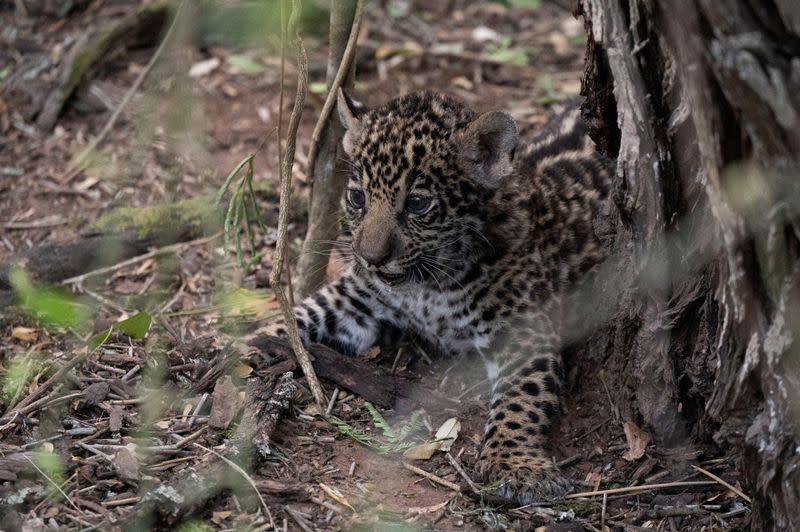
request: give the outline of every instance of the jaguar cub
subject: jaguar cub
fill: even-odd
[[[386,325],[412,332],[433,347],[450,354],[479,353],[491,382],[491,406],[476,471],[494,492],[523,504],[562,496],[571,486],[545,453],[546,434],[559,408],[561,294],[605,256],[591,223],[607,197],[610,179],[608,164],[596,153],[581,121],[579,109],[571,109],[552,120],[528,146],[520,145],[516,125],[508,114],[497,111],[478,114],[452,98],[424,91],[399,98],[370,111],[340,92],[338,99],[339,116],[346,130],[342,145],[349,159],[349,177],[344,200],[347,222],[344,239],[348,264],[343,275],[297,306],[294,313],[304,341],[324,343],[345,352],[360,353],[374,344]],[[261,332],[281,333],[279,324]]]

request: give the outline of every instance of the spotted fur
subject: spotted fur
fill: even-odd
[[[454,99],[433,93],[416,93],[396,99],[373,111],[361,108],[342,94],[339,98],[339,112],[347,131],[343,144],[349,159],[349,179],[344,201],[348,224],[342,246],[348,265],[342,277],[327,285],[296,308],[296,320],[305,342],[321,342],[350,353],[360,353],[375,343],[387,325],[414,333],[442,352],[459,355],[477,351],[483,359],[492,384],[490,410],[476,472],[497,493],[523,504],[562,496],[570,485],[545,453],[546,433],[559,409],[561,294],[605,256],[591,224],[606,198],[609,187],[609,169],[588,138],[576,107],[554,118],[528,146],[518,145],[516,126],[507,114],[496,112],[479,115]],[[270,327],[268,333],[280,332],[280,325]]]

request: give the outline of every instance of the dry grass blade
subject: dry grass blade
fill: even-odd
[[[74,509],[83,515],[85,515],[84,513],[53,479],[48,475],[25,453],[24,456],[30,463],[70,504]]]
[[[365,3],[365,0],[358,0],[353,19],[353,23],[346,47],[344,52],[335,77],[330,87],[322,110],[313,132],[307,160],[307,174],[313,177],[316,160],[323,131],[327,123],[336,100],[339,89],[342,85],[350,69],[356,50],[356,44],[361,25]]]
[[[287,33],[293,40],[297,56],[297,71],[298,79],[295,102],[290,119],[287,134],[286,150],[281,165],[280,196],[276,251],[270,278],[270,283],[282,310],[295,356],[302,369],[317,404],[320,413],[324,413],[327,402],[324,393],[315,373],[308,354],[300,338],[292,308],[288,300],[281,282],[283,266],[286,254],[289,200],[296,143],[297,132],[307,93],[308,77],[308,62],[305,49],[297,29],[297,22],[301,8],[299,0],[293,0],[287,29]],[[279,115],[279,122],[283,118]]]
[[[693,465],[691,466],[697,471],[712,479],[721,485],[729,489],[740,497],[747,502],[751,504],[752,499],[737,488],[721,478],[714,474],[699,466]]]
[[[263,497],[251,476],[243,469],[238,465],[223,455],[198,443],[193,443],[194,446],[214,455],[224,462],[241,475],[250,484],[257,496],[264,510],[267,517],[268,517],[273,529],[276,527],[271,513]]]

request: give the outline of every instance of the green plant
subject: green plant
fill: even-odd
[[[244,229],[251,253],[251,264],[257,260],[258,256],[256,251],[253,227],[254,222],[263,231],[267,230],[263,222],[263,218],[257,202],[253,185],[254,165],[255,152],[243,159],[230,173],[217,193],[214,206],[218,208],[222,203],[226,193],[231,187],[233,181],[246,166],[245,172],[238,179],[232,189],[232,193],[229,199],[224,220],[224,241],[223,245],[225,253],[229,252],[231,236],[233,238],[236,251],[237,262],[243,269],[246,265],[243,254],[240,230],[240,225],[244,225]],[[248,203],[252,211],[248,210]]]
[[[326,419],[338,429],[344,435],[382,454],[400,452],[414,445],[414,442],[406,441],[410,435],[420,429],[422,425],[421,416],[421,411],[414,411],[407,422],[396,428],[392,427],[371,403],[364,402],[365,408],[372,418],[373,425],[381,430],[381,437],[376,436],[365,432],[332,415],[327,415]]]

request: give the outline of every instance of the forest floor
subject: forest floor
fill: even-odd
[[[225,366],[233,379],[215,374],[226,335],[253,322],[252,311],[275,314],[277,305],[267,285],[276,236],[272,230],[256,234],[260,257],[242,270],[218,234],[179,244],[96,274],[66,281],[64,288],[90,316],[82,329],[50,328],[13,305],[0,313],[0,421],[0,529],[108,529],[124,525],[146,492],[194,468],[200,471],[235,428],[247,376],[267,376],[280,360],[240,361]],[[504,528],[562,530],[725,530],[746,527],[749,511],[738,493],[692,469],[678,465],[611,401],[602,369],[596,362],[572,361],[561,419],[553,434],[553,455],[565,474],[590,490],[681,482],[676,488],[655,487],[520,508],[480,500],[443,451],[424,461],[403,457],[405,446],[430,441],[443,422],[454,417],[461,425],[449,454],[469,472],[476,457],[488,403],[488,386],[475,363],[434,358],[406,349],[365,354],[365,359],[386,374],[396,374],[413,382],[412,393],[381,413],[395,430],[387,437],[361,397],[323,380],[331,412],[348,426],[341,430],[320,415],[298,371],[299,394],[272,436],[272,455],[249,474],[269,510],[269,517],[245,479],[182,519],[182,529],[267,529],[271,519],[283,530],[402,530]],[[275,35],[232,35],[224,27],[203,31],[181,27],[84,171],[66,172],[71,158],[96,136],[153,55],[163,28],[127,35],[90,69],[51,130],[34,125],[72,46],[86,34],[128,16],[138,7],[132,2],[97,0],[67,14],[14,11],[14,2],[0,2],[0,265],[44,244],[78,242],[94,231],[98,219],[117,208],[145,206],[213,195],[237,163],[267,141],[255,158],[255,179],[262,208],[274,221],[278,151],[273,132],[279,115],[280,71]],[[528,8],[489,2],[412,2],[420,8],[404,14],[404,2],[389,2],[389,12],[371,2],[358,44],[356,97],[371,106],[414,89],[446,91],[481,109],[500,108],[513,114],[524,138],[544,122],[560,103],[579,94],[585,37],[581,23],[555,1]],[[321,24],[311,16],[303,34],[310,60],[311,90],[299,129],[290,246],[295,259],[305,227],[303,205],[308,196],[304,155],[323,102],[326,47],[324,12]],[[141,311],[154,320],[145,339],[114,332],[100,347],[88,349],[89,338]],[[734,465],[709,444],[693,463],[737,486]],[[283,116],[287,122],[293,100],[295,69],[288,58]],[[62,381],[48,382],[58,368],[79,355],[85,358]],[[457,487],[459,491],[409,470],[408,462]],[[380,441],[390,452],[378,452],[356,440]],[[403,426],[413,429],[404,439],[396,433]]]

